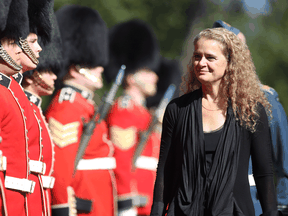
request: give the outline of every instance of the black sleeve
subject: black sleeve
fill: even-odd
[[[157,171],[155,184],[154,189],[153,203],[150,216],[160,216],[163,214],[164,208],[163,194],[164,190],[164,169],[167,158],[168,153],[171,146],[171,142],[172,136],[175,120],[175,116],[176,107],[175,105],[170,103],[167,107],[164,116],[163,120],[162,133],[161,140],[160,153]]]
[[[268,216],[274,216],[278,215],[277,210],[277,202],[273,176],[272,148],[271,139],[269,129],[267,116],[264,108],[261,104],[258,108],[259,118],[257,122],[256,128],[256,132],[252,133],[252,140],[251,153],[253,169],[253,173],[259,197],[263,212],[263,215]]]

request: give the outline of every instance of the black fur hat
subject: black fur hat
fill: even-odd
[[[36,70],[40,72],[42,71],[49,70],[53,71],[54,75],[55,73],[57,76],[61,69],[63,62],[62,44],[61,37],[58,25],[55,14],[50,15],[51,19],[52,28],[51,39],[49,43],[44,44],[42,40],[42,37],[39,37],[39,43],[42,48],[42,51],[40,52],[39,63],[37,66]],[[24,73],[23,72],[24,77],[27,76],[32,76],[32,75],[34,71],[32,70]]]
[[[38,35],[38,37],[41,37],[42,41],[44,44],[50,40],[51,36],[52,27],[51,26],[51,17],[49,17],[50,12],[52,6],[52,9],[54,4],[53,0],[28,0],[28,6],[29,26],[30,32]]]
[[[25,38],[28,36],[29,32],[29,28],[28,9],[28,1],[26,0],[12,0],[11,2],[10,0],[10,5],[9,9],[6,23],[5,28],[4,30],[0,31],[0,39],[7,37],[13,39],[18,40],[20,37]],[[3,19],[5,19],[5,12],[7,15],[7,11],[4,12],[1,10],[5,10],[5,8],[0,8],[1,15],[4,15]],[[8,1],[5,3],[5,0],[4,0],[3,4],[7,5],[6,4]]]
[[[3,31],[5,28],[7,20],[9,9],[10,5],[12,0],[0,0],[0,31]]]
[[[137,70],[145,68],[156,71],[159,65],[160,56],[158,43],[155,35],[152,29],[148,24],[141,20],[136,19],[115,25],[109,32],[109,49],[110,59],[108,67],[105,70],[104,75],[107,81],[110,82],[115,78],[121,65],[124,64],[126,65],[125,75],[136,72]]]
[[[66,5],[59,9],[56,13],[56,15],[61,35],[63,46],[64,65],[63,72],[61,72],[61,77],[65,75],[68,71],[68,68],[72,65],[80,65],[86,67],[106,66],[108,62],[108,30],[106,24],[97,11],[88,7],[81,6],[77,5]]]
[[[171,60],[163,57],[162,56],[161,61],[157,74],[159,78],[159,80],[157,84],[157,92],[155,96],[149,97],[147,99],[147,107],[155,107],[159,105],[159,103],[164,95],[169,85],[172,84],[176,85],[176,89],[173,98],[178,97],[179,95],[179,88],[181,81],[181,76],[182,76],[180,63],[176,60]]]
[[[53,13],[52,20],[52,29],[51,40],[48,44],[44,45],[42,38],[41,36],[39,41],[41,48],[42,46],[42,50],[40,53],[39,63],[37,66],[37,70],[40,71],[50,69],[57,75],[60,71],[63,63],[63,59],[62,42],[60,32],[57,21],[56,17]]]

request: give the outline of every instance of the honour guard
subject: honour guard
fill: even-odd
[[[138,141],[139,132],[147,129],[151,120],[151,116],[145,105],[147,96],[152,96],[156,93],[158,77],[155,72],[158,68],[160,55],[157,41],[151,28],[145,22],[138,20],[132,20],[127,22],[118,24],[111,29],[109,38],[110,46],[110,63],[107,68],[108,72],[106,77],[109,82],[114,77],[121,64],[126,64],[126,70],[124,80],[124,85],[125,94],[119,98],[112,107],[108,116],[107,122],[109,126],[109,132],[111,140],[115,148],[114,156],[116,160],[116,169],[114,170],[117,184],[117,193],[119,215],[137,215],[137,210],[133,201],[137,193],[137,184],[132,169],[132,160],[135,147]]]
[[[24,88],[25,93],[27,97],[32,104],[33,108],[36,112],[35,114],[39,120],[39,123],[42,129],[42,133],[41,133],[43,149],[42,148],[43,162],[46,166],[46,172],[41,176],[41,180],[43,185],[45,196],[45,204],[47,216],[51,216],[51,190],[54,186],[55,178],[51,176],[53,171],[54,163],[54,145],[44,116],[43,115],[41,107],[41,96],[45,96],[53,94],[54,89],[54,83],[57,78],[56,74],[60,71],[62,64],[62,46],[60,34],[56,18],[53,13],[52,28],[52,34],[51,41],[47,44],[44,45],[41,39],[41,36],[39,36],[39,43],[43,49],[41,52],[41,57],[39,57],[39,63],[36,69],[28,71],[23,74],[23,78],[22,85]]]
[[[28,174],[29,170],[28,163],[28,141],[26,123],[26,117],[23,108],[19,103],[19,99],[11,88],[12,79],[9,77],[21,70],[20,59],[20,54],[22,51],[17,44],[19,37],[27,37],[28,33],[28,4],[26,0],[21,1],[13,0],[0,0],[0,41],[0,102],[1,106],[0,113],[0,134],[1,138],[0,155],[0,189],[1,193],[0,204],[0,214],[5,216],[9,215],[26,216],[28,212],[26,200],[27,194],[32,193],[35,182],[28,180]]]
[[[60,75],[63,79],[62,87],[56,94],[47,110],[46,116],[55,145],[55,162],[53,175],[56,179],[54,187],[52,190],[52,215],[76,215],[76,210],[78,215],[93,215],[110,216],[115,215],[114,194],[114,177],[112,169],[115,168],[115,159],[112,157],[113,153],[113,147],[107,136],[107,128],[105,120],[100,122],[91,133],[90,140],[84,154],[77,167],[74,167],[75,158],[81,145],[80,141],[86,129],[85,124],[92,120],[97,120],[98,116],[94,119],[92,119],[97,108],[93,101],[94,91],[103,87],[102,77],[104,67],[108,62],[108,30],[105,23],[97,11],[87,7],[72,5],[61,7],[56,13],[56,15],[63,43],[63,53],[64,61],[63,70]]]
[[[41,176],[45,173],[46,165],[43,161],[43,143],[42,128],[38,117],[32,103],[27,98],[21,85],[23,76],[21,75],[26,71],[36,68],[38,63],[39,53],[42,50],[37,41],[37,35],[48,40],[51,36],[51,25],[49,15],[52,5],[51,1],[41,0],[28,0],[29,34],[27,38],[20,38],[20,44],[23,51],[20,55],[21,64],[23,67],[20,73],[14,74],[11,83],[11,88],[19,100],[20,104],[24,110],[28,140],[29,175],[29,180],[35,181],[35,187],[34,192],[27,195],[28,211],[28,215],[47,215],[46,208],[44,191]]]
[[[162,120],[164,113],[166,107],[169,101],[167,98],[164,100],[167,100],[164,107],[159,107],[159,104],[170,84],[174,84],[176,87],[176,89],[179,89],[179,85],[181,81],[181,75],[179,62],[175,60],[169,60],[163,57],[162,57],[159,69],[157,71],[157,75],[159,76],[159,80],[157,84],[157,92],[155,96],[147,98],[147,108],[155,107],[159,108],[153,113],[153,119],[156,118],[156,122],[153,124],[150,124],[149,128],[152,127],[151,131],[150,136],[147,141],[142,148],[142,152],[135,156],[136,150],[134,155],[135,165],[135,177],[137,184],[137,205],[138,203],[137,210],[139,216],[146,216],[150,215],[153,199],[153,195],[154,185],[156,177],[156,171],[158,163],[159,158],[160,146],[162,127]],[[140,146],[137,146],[136,149],[141,148]],[[177,92],[173,94],[176,96]],[[170,99],[172,99],[173,92]],[[140,141],[138,145],[141,143]]]

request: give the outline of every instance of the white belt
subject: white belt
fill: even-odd
[[[248,174],[249,185],[251,186],[255,186],[256,185],[254,179],[253,175],[251,173],[249,176]]]
[[[5,188],[16,190],[20,190],[18,191],[33,193],[34,191],[35,186],[35,182],[27,179],[23,179],[7,176],[5,178]]]
[[[148,202],[148,197],[146,196],[139,196],[140,195],[133,197],[132,203],[133,201],[133,206],[142,207],[146,206]]]
[[[111,169],[115,169],[116,167],[116,161],[114,157],[101,157],[103,158],[85,159],[81,159],[78,164],[77,166],[77,170],[100,170]]]
[[[136,168],[144,169],[154,171],[156,171],[158,164],[158,159],[153,157],[141,156],[139,157],[137,158],[139,159],[137,159],[135,164]]]
[[[42,175],[41,177],[42,179],[43,187],[48,189],[52,189],[54,187],[55,179],[54,177],[50,176],[46,176]]]
[[[7,158],[6,157],[2,155],[2,151],[0,149],[0,171],[6,171],[7,167]]]
[[[42,175],[45,174],[46,168],[46,164],[43,162],[34,160],[30,160],[29,163],[31,173],[32,172],[42,174]]]
[[[137,210],[134,208],[129,209],[120,211],[118,211],[118,216],[137,216]]]

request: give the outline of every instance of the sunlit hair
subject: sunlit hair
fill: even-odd
[[[223,109],[227,109],[229,98],[230,100],[235,117],[240,121],[240,125],[244,126],[251,131],[255,133],[256,122],[259,116],[257,112],[258,103],[261,103],[268,111],[270,118],[271,114],[270,105],[260,87],[260,81],[256,73],[254,64],[247,46],[233,33],[223,28],[214,28],[212,29],[206,29],[200,32],[194,39],[194,46],[201,38],[210,39],[217,41],[220,43],[223,53],[228,62],[227,68],[220,84],[219,95],[223,100],[219,100],[219,103],[225,101],[225,103],[220,105]],[[193,56],[187,66],[187,73],[182,77],[181,90],[185,93],[191,92],[200,88],[202,84],[197,79],[194,72]]]

